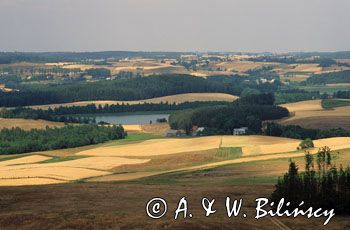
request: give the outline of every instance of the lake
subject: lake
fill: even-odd
[[[102,121],[105,122],[112,124],[127,124],[131,125],[144,124],[149,124],[151,120],[153,122],[151,123],[156,123],[156,120],[162,118],[166,118],[168,121],[169,115],[170,114],[143,114],[145,115],[139,114],[120,115],[116,114],[105,114],[103,115],[98,115],[94,116],[96,119],[96,123],[98,123]]]

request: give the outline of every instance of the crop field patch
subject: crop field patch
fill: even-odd
[[[333,129],[337,128],[350,129],[350,106],[343,106],[348,104],[348,100],[344,100],[339,107],[333,105],[339,105],[339,103],[332,103],[333,109],[323,109],[321,100],[313,100],[311,101],[304,101],[300,102],[280,105],[286,108],[291,112],[291,116],[278,122],[284,125],[299,125],[306,128],[321,129]]]
[[[162,103],[160,102],[177,103],[191,102],[200,101],[226,101],[231,102],[239,98],[230,94],[220,93],[188,93],[184,94],[180,94],[174,95],[155,98],[142,100],[130,101],[113,101],[109,100],[89,101],[84,101],[69,103],[53,104],[45,105],[27,106],[34,109],[40,109],[57,108],[61,106],[69,107],[76,106],[84,106],[92,104],[99,105],[104,105],[109,104],[107,105],[127,104],[134,105],[132,104],[153,103]]]
[[[63,127],[64,125],[64,123],[60,122],[55,122],[43,120],[23,119],[14,119],[0,118],[0,129],[4,129],[5,128],[9,129],[18,127],[24,130],[39,129],[45,129],[47,126],[52,127]]]

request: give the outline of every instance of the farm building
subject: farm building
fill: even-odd
[[[180,130],[170,130],[166,132],[165,135],[167,137],[177,137],[186,136],[186,133],[184,131]]]
[[[233,135],[245,135],[247,133],[248,129],[248,127],[240,127],[242,128],[237,128],[233,130]]]
[[[192,136],[197,136],[199,132],[202,132],[206,129],[204,127],[200,127],[194,126],[193,129]]]

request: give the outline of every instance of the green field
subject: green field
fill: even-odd
[[[337,107],[350,106],[350,101],[344,100],[327,99],[323,100],[322,101],[322,107],[325,109],[332,109]]]
[[[299,89],[311,92],[318,91],[321,93],[325,93],[332,94],[338,91],[349,91],[350,89],[350,87],[348,86],[332,86],[320,85],[317,85],[313,86],[302,86],[298,87]]]

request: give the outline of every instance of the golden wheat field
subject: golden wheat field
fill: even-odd
[[[20,158],[13,159],[4,161],[0,161],[0,167],[7,166],[23,164],[26,164],[35,163],[51,159],[51,157],[44,156],[40,155],[31,155],[29,156],[24,156]]]
[[[307,100],[309,101],[304,101],[292,103],[285,104],[279,105],[286,108],[291,112],[308,111],[312,111],[323,110],[321,103],[321,100]]]
[[[116,157],[90,157],[53,163],[38,163],[52,158],[39,155],[32,155],[6,161],[2,161],[0,167],[0,185],[4,186],[15,185],[43,184],[60,183],[72,181],[86,178],[107,175],[112,173],[109,170],[122,165],[133,164],[140,164],[148,162],[148,159],[131,159]]]
[[[180,94],[174,95],[155,98],[143,100],[129,101],[112,101],[108,100],[98,101],[84,101],[69,103],[55,104],[45,105],[33,106],[29,106],[30,108],[39,109],[58,108],[56,107],[64,106],[68,107],[73,106],[85,106],[91,104],[100,105],[104,105],[108,104],[110,105],[123,104],[121,103],[128,104],[153,103],[162,103],[160,102],[177,103],[189,102],[200,101],[235,101],[238,97],[233,95],[221,93],[187,93],[185,94]]]
[[[168,123],[155,123],[151,124],[133,125],[122,125],[125,131],[129,133],[146,133],[163,135],[169,130],[171,129]]]
[[[8,129],[15,128],[17,127],[25,130],[38,129],[44,129],[48,126],[49,127],[63,127],[64,125],[64,123],[59,122],[55,122],[43,120],[23,119],[14,119],[0,118],[0,129],[6,128]]]
[[[138,157],[145,157],[166,155],[197,151],[203,151],[212,149],[236,147],[241,147],[242,149],[243,156],[271,154],[278,153],[284,153],[296,151],[300,141],[295,139],[275,137],[253,135],[251,136],[216,136],[192,138],[177,138],[155,139],[132,144],[101,147],[78,152],[77,155],[99,156]],[[347,148],[350,143],[350,138],[329,138],[315,141],[315,149],[326,145],[335,150],[343,148]]]
[[[141,126],[142,125],[123,125],[124,130],[128,132],[142,132],[143,130]]]
[[[164,135],[167,131],[171,129],[168,123],[155,123],[151,124],[145,124],[141,125],[142,132],[147,133],[157,134]]]
[[[175,138],[159,139],[147,140],[139,143],[126,145],[119,145],[107,147],[102,147],[88,150],[77,153],[77,155],[102,156],[107,156],[142,157],[162,155],[173,154],[185,152],[198,151],[202,151],[210,149],[214,149],[219,147],[221,141],[221,137],[213,136],[215,137],[191,138]]]
[[[297,64],[295,65],[291,65],[294,67],[293,70],[293,71],[300,72],[311,72],[315,73],[320,72],[322,71],[322,67],[319,66],[319,64]]]
[[[326,84],[326,86],[334,87],[343,86],[350,87],[350,83],[333,83],[331,84]]]
[[[223,62],[215,65],[215,67],[222,68],[220,69],[225,69],[226,71],[242,73],[247,72],[247,71],[259,68],[266,66],[274,66],[279,64],[274,63],[264,62],[260,62],[242,61],[234,61],[232,62]]]

